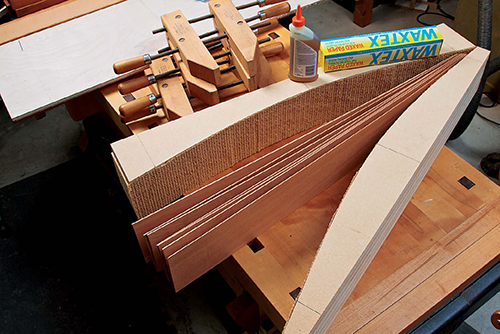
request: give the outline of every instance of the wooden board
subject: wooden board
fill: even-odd
[[[62,3],[38,12],[0,25],[0,45],[48,28],[73,19],[124,1],[125,0],[101,0],[95,1],[75,0],[67,0]]]
[[[364,163],[343,199],[323,240],[285,329],[283,333],[296,333],[300,332],[325,333],[331,324],[385,239],[459,119],[476,90],[489,54],[485,49],[476,48],[426,92],[405,112],[384,136]],[[445,100],[438,99],[443,94],[449,97]],[[360,202],[365,205],[364,210],[359,210]],[[418,145],[415,145],[415,138],[419,138]],[[382,192],[385,196],[378,196]]]
[[[160,15],[180,9],[189,19],[209,13],[207,4],[199,1],[128,0],[72,20],[12,41],[0,46],[0,93],[10,115],[15,122],[62,103],[69,99],[103,87],[121,79],[112,71],[112,64],[117,61],[148,53],[153,54],[159,49],[166,46],[165,38],[163,34],[151,35],[152,30],[161,27]],[[214,29],[211,20],[205,20],[192,25],[198,34]],[[290,2],[293,8],[299,3],[305,6],[318,2],[310,0],[295,0]],[[254,15],[258,9],[248,8],[240,12],[245,18]],[[235,0],[235,4],[245,3],[245,0]],[[30,92],[30,98],[26,100],[26,92]]]
[[[25,16],[29,14],[35,13],[40,10],[42,10],[60,3],[66,0],[42,0],[40,1],[34,2],[33,4],[20,8],[14,10],[18,18],[21,17]]]

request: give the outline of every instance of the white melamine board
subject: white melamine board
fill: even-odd
[[[283,333],[324,333],[329,327],[387,236],[451,132],[476,90],[489,54],[486,50],[477,48],[441,78],[414,103],[405,112],[391,127],[375,147],[359,171],[345,195],[326,233],[295,306]]]
[[[101,87],[119,79],[112,69],[112,65],[117,61],[148,53],[155,54],[157,50],[166,46],[165,33],[154,35],[150,31],[161,26],[160,16],[179,9],[189,18],[200,16],[208,13],[208,4],[194,0],[185,1],[163,0],[129,0],[41,31],[0,46],[0,94],[12,119],[17,121],[62,103],[71,98]],[[197,22],[193,27],[199,34],[213,29],[212,19]],[[299,3],[305,7],[320,1],[295,0],[290,2],[293,9]],[[253,7],[242,11],[244,18],[257,14],[259,7]],[[245,0],[237,0],[235,4],[245,3]]]

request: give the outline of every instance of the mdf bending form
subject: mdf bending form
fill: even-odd
[[[402,115],[379,141],[362,166],[353,180],[331,222],[289,319],[283,333],[326,333],[338,313],[375,255],[428,170],[470,101],[477,88],[490,52],[477,47],[459,63],[440,79],[411,106]]]

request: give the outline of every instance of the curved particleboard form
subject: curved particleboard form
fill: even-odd
[[[456,51],[470,48],[474,46],[443,24],[439,29],[444,38],[443,54],[437,57],[373,67],[321,74],[316,83],[300,84],[286,80],[223,103],[112,144],[114,159],[124,188],[138,217],[142,218],[163,207],[177,198],[191,191],[211,178],[251,155],[286,138],[331,120],[394,87],[446,58]]]
[[[357,173],[343,199],[328,229],[284,330],[285,334],[300,333],[326,333],[336,316],[379,249],[457,123],[477,88],[490,52],[480,48],[476,48],[439,80],[407,109],[380,140]]]

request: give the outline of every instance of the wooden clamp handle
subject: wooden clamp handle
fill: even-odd
[[[118,85],[118,89],[121,94],[125,95],[140,89],[149,85],[151,82],[148,77],[149,76],[143,76],[136,78],[123,82]]]
[[[134,121],[147,116],[152,115],[156,113],[156,107],[152,108],[150,107],[152,106],[148,106],[148,107],[138,111],[126,117],[119,114],[119,116],[124,124]]]
[[[271,18],[271,19],[264,21],[253,26],[257,26],[256,27],[255,29],[252,25],[251,29],[253,30],[257,30],[257,34],[260,34],[269,31],[274,30],[279,24],[279,23],[278,19],[274,18]],[[263,23],[270,23],[266,25],[259,25]]]
[[[289,3],[285,2],[263,10],[259,12],[259,13],[263,12],[264,16],[263,18],[268,18],[275,17],[281,15],[283,15],[289,12],[291,8]],[[262,13],[261,16],[262,18]]]
[[[284,47],[282,43],[280,42],[272,42],[274,43],[270,43],[261,47],[260,48],[260,49],[262,53],[266,58],[280,54],[284,49]]]
[[[493,326],[497,329],[500,329],[500,310],[499,310],[495,312],[491,315],[491,322]]]
[[[122,116],[127,117],[128,117],[135,113],[140,111],[145,108],[155,103],[157,99],[154,95],[155,94],[150,94],[150,95],[142,97],[138,99],[123,104],[119,107],[119,111]]]
[[[115,63],[113,66],[114,72],[117,74],[121,74],[132,70],[140,67],[147,64],[147,63],[144,56],[139,56],[128,59],[120,61]]]
[[[261,7],[274,4],[279,3],[284,1],[286,0],[265,0],[265,1],[260,3],[259,6]]]

